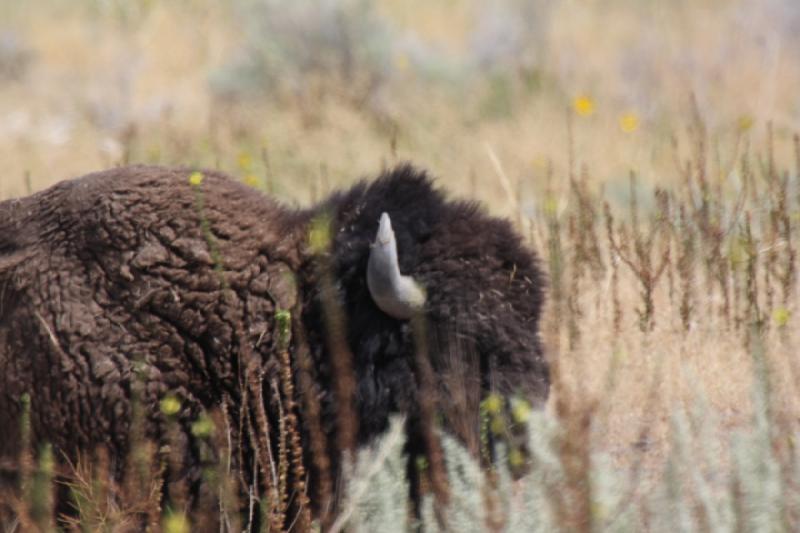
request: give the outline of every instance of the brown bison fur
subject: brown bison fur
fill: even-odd
[[[444,426],[477,453],[480,434],[479,401],[493,391],[505,396],[519,395],[538,405],[547,398],[549,377],[538,334],[544,283],[535,257],[505,221],[488,216],[474,203],[448,201],[423,173],[405,165],[385,173],[372,183],[362,182],[308,210],[291,209],[217,172],[204,172],[200,186],[189,184],[190,170],[137,166],[97,173],[60,184],[28,198],[0,202],[0,461],[10,464],[18,457],[24,394],[29,396],[32,443],[51,442],[59,457],[73,458],[80,452],[105,448],[115,476],[124,476],[136,397],[144,411],[146,436],[164,443],[167,421],[158,404],[169,394],[180,400],[178,443],[184,460],[176,475],[199,487],[202,458],[190,427],[201,411],[224,407],[240,461],[258,454],[258,436],[243,435],[257,418],[246,371],[255,364],[275,454],[276,425],[288,404],[297,417],[306,454],[314,437],[306,407],[316,404],[319,428],[332,459],[327,477],[336,476],[339,452],[336,394],[351,394],[357,445],[367,443],[386,428],[390,413],[407,414],[410,455],[427,450],[420,426],[418,353],[412,323],[386,316],[371,299],[366,280],[366,265],[381,213],[389,213],[396,235],[401,273],[410,275],[426,290],[424,349],[433,380],[434,403]],[[289,346],[298,403],[281,402],[279,336],[275,313],[292,309],[292,333]],[[320,220],[329,221],[331,241],[326,251],[309,247],[309,234]],[[308,454],[304,462],[311,475],[310,499],[321,474]],[[340,369],[352,372],[352,391],[342,388]],[[344,352],[348,364],[339,368],[332,357]],[[342,316],[329,321],[331,309]]]

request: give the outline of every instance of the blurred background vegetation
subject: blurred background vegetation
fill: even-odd
[[[457,193],[480,195],[503,211],[507,199],[488,153],[493,151],[506,173],[521,184],[523,207],[529,211],[544,185],[548,164],[562,176],[570,164],[568,123],[572,121],[573,165],[590,164],[592,179],[625,191],[628,171],[634,169],[647,181],[660,184],[674,168],[673,137],[682,138],[694,108],[700,111],[721,160],[735,158],[736,140],[743,132],[762,139],[767,122],[773,123],[777,150],[791,149],[786,141],[800,124],[800,4],[792,0],[609,0],[605,1],[501,0],[494,2],[443,0],[233,0],[225,3],[208,0],[1,0],[0,5],[0,198],[18,195],[65,178],[122,163],[140,162],[218,167],[283,196],[303,203],[322,192],[316,189],[347,183],[402,158],[429,168]]]

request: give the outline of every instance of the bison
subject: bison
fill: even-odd
[[[31,444],[50,442],[60,458],[106,449],[114,476],[124,476],[137,404],[142,406],[146,436],[164,443],[170,418],[163,399],[172,398],[181,406],[175,417],[183,459],[174,475],[200,485],[198,438],[191,425],[202,410],[223,409],[237,452],[232,460],[252,487],[269,484],[268,462],[279,452],[277,424],[287,422],[304,454],[293,459],[292,474],[308,494],[318,513],[321,484],[330,489],[338,474],[341,452],[368,443],[386,429],[391,413],[405,414],[409,457],[432,452],[426,421],[455,434],[477,455],[481,439],[481,401],[493,393],[541,405],[548,396],[549,375],[538,331],[545,285],[535,253],[526,247],[507,221],[489,216],[475,203],[448,200],[424,173],[405,164],[339,192],[307,210],[288,207],[215,171],[138,166],[118,168],[63,182],[35,195],[0,204],[0,462],[13,465],[20,452],[22,416],[29,418]]]

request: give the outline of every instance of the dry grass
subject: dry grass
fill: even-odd
[[[184,3],[143,1],[128,9],[117,2],[79,2],[74,8],[56,0],[0,6],[0,31],[14,30],[34,55],[23,78],[0,83],[0,199],[40,189],[62,179],[124,162],[150,162],[221,167],[290,201],[305,203],[394,161],[406,158],[432,170],[454,194],[482,199],[496,213],[513,217],[550,264],[552,291],[545,336],[561,380],[547,408],[552,412],[589,413],[591,452],[604,451],[620,469],[629,469],[643,480],[637,496],[660,479],[670,448],[671,417],[676,410],[702,404],[714,413],[719,455],[727,457],[729,436],[752,423],[754,372],[749,324],[758,321],[766,352],[773,416],[795,432],[800,409],[798,364],[797,283],[784,272],[798,232],[800,158],[791,137],[800,127],[796,89],[800,84],[800,43],[789,34],[775,31],[779,1],[762,10],[752,1],[657,2],[557,2],[542,14],[539,59],[527,74],[473,70],[451,83],[432,82],[395,55],[397,79],[368,99],[354,100],[343,82],[320,81],[325,90],[309,95],[286,94],[233,101],[215,97],[207,81],[243,40],[237,13],[211,1]],[[472,58],[472,40],[485,12],[475,2],[403,2],[391,0],[379,4],[376,10],[459,64]],[[651,192],[658,187],[670,192],[672,231],[655,229],[651,250],[644,243],[659,205]],[[629,212],[629,173],[636,171],[641,200],[635,220]],[[755,248],[747,252],[746,217],[753,217]],[[701,214],[701,206],[708,198],[725,221]],[[641,321],[646,308],[641,288],[652,290],[652,315]],[[613,218],[611,245],[603,216],[604,199]],[[695,238],[689,249],[678,206]],[[595,220],[580,218],[593,205]],[[559,268],[552,269],[554,249],[560,256]],[[753,183],[740,199],[749,175]],[[747,274],[748,259],[758,270]],[[791,187],[780,189],[784,174]],[[603,266],[591,263],[596,252]]]

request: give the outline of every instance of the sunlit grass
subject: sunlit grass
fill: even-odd
[[[578,530],[619,526],[708,524],[757,526],[778,516],[767,508],[757,486],[780,487],[787,501],[782,524],[796,527],[796,422],[800,407],[797,368],[797,275],[790,260],[797,249],[799,159],[792,136],[800,127],[796,104],[800,65],[791,35],[778,33],[775,14],[749,12],[746,2],[681,2],[674,5],[554,2],[543,23],[536,61],[476,44],[481,21],[495,20],[497,35],[513,36],[514,27],[499,10],[489,17],[473,3],[389,1],[376,9],[399,28],[415,30],[432,63],[421,66],[414,48],[394,51],[386,60],[397,76],[374,92],[354,94],[344,80],[310,76],[296,93],[219,96],[208,83],[242,43],[244,22],[237,12],[204,0],[189,6],[154,0],[135,4],[85,2],[75,10],[19,9],[6,18],[35,54],[24,78],[0,84],[0,199],[37,190],[68,177],[123,163],[143,162],[226,169],[254,188],[273,192],[286,201],[306,204],[326,192],[405,158],[431,170],[454,195],[477,198],[517,223],[548,266],[551,292],[543,334],[551,357],[558,361],[557,386],[544,414],[522,402],[491,395],[482,401],[486,439],[503,435],[509,424],[535,423],[540,432],[530,435],[542,469],[521,483],[481,477],[454,443],[447,443],[448,458],[470,472],[450,519],[481,529],[501,518],[509,524],[565,524]],[[342,515],[364,524],[405,525],[407,484],[397,476],[400,438],[392,433],[355,468],[365,476],[352,484]],[[48,527],[54,456],[46,447],[25,458],[21,520]],[[130,523],[131,515],[105,503],[85,510],[87,523]],[[164,531],[187,532],[197,519],[179,510],[154,510]],[[206,413],[191,424],[192,435],[223,443],[226,429]],[[310,248],[322,254],[332,242],[327,219],[318,219],[308,234]],[[213,470],[228,522],[238,494],[223,484],[229,472]],[[596,486],[587,493],[570,455],[586,454]],[[74,486],[85,500],[100,499],[93,473]],[[158,407],[170,420],[181,412],[181,400],[167,394]],[[495,489],[509,514],[488,515]],[[768,399],[760,395],[760,364],[767,364]],[[584,448],[563,446],[563,435],[580,435]],[[505,453],[512,468],[525,460],[514,447]],[[201,194],[204,175],[195,171],[188,182]],[[492,66],[476,66],[479,53],[495,54]]]

